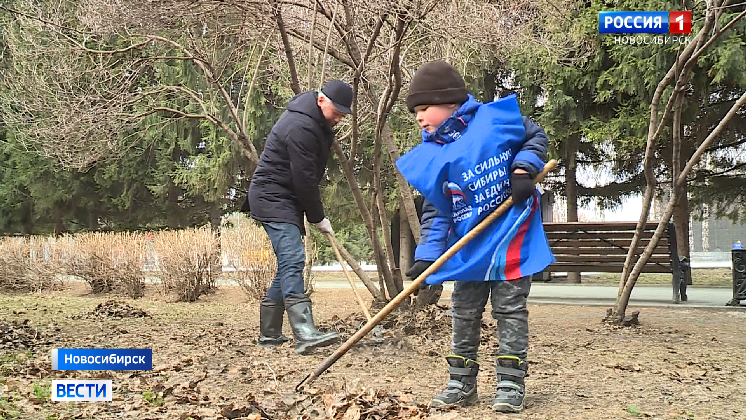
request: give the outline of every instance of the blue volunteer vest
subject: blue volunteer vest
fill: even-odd
[[[516,98],[512,95],[496,101],[479,106],[467,129],[453,142],[442,144],[429,141],[419,145],[396,161],[397,167],[410,184],[415,188],[443,214],[452,218],[447,247],[451,246],[472,229],[511,195],[510,178],[510,165],[524,143],[526,134]],[[523,203],[516,203],[425,280],[429,284],[438,284],[448,280],[473,281],[511,280],[534,274],[543,270],[554,261],[542,224],[539,204],[540,196],[538,191]]]

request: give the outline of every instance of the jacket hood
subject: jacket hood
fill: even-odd
[[[318,95],[316,91],[309,91],[299,94],[290,100],[287,106],[287,111],[300,113],[308,116],[316,121],[328,130],[331,130],[331,128],[323,115],[322,111],[317,104]]]
[[[453,115],[444,121],[433,134],[422,130],[422,137],[424,142],[435,142],[440,144],[444,144],[452,142],[459,138],[466,130],[469,123],[472,119],[482,103],[476,100],[472,95],[468,95],[468,99],[455,111]]]

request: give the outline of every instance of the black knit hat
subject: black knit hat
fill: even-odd
[[[468,100],[468,93],[463,79],[456,68],[442,60],[425,63],[415,74],[410,83],[409,93],[406,98],[406,103],[409,110],[413,113],[416,106],[423,105],[456,104],[460,105]]]

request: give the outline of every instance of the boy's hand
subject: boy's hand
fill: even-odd
[[[510,181],[512,189],[513,201],[515,203],[522,202],[524,201],[534,194],[535,188],[532,178],[524,169],[517,169],[511,174]]]
[[[408,277],[413,280],[423,273],[429,266],[433,264],[433,261],[416,260],[412,267],[404,274]]]
[[[420,276],[429,266],[433,264],[433,261],[416,260],[412,267],[404,274],[408,277],[413,280]],[[418,296],[420,290],[428,289],[431,286],[426,283],[422,282],[419,289],[415,290],[413,293],[414,296]]]

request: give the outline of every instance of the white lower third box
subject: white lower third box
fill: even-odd
[[[52,380],[51,401],[112,401],[112,380]]]

